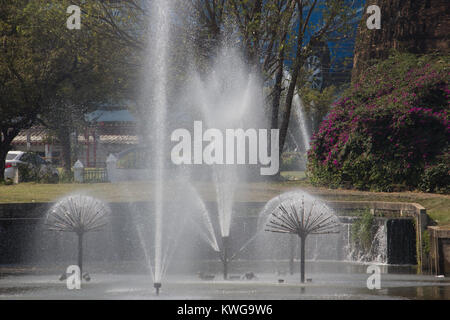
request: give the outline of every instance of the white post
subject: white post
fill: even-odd
[[[19,182],[19,171],[17,166],[14,166],[13,169],[14,173],[13,180],[13,184],[18,184]]]
[[[83,163],[79,160],[74,164],[73,171],[74,169],[74,181],[78,183],[83,183],[84,181],[84,167]]]
[[[114,182],[117,181],[117,163],[118,159],[112,154],[110,154],[107,159],[106,161],[106,165],[107,169],[108,179],[110,182]]]
[[[47,160],[51,162],[52,158],[53,146],[52,144],[45,144],[45,156],[46,160]]]

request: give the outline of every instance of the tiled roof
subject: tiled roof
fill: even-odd
[[[20,132],[18,136],[16,136],[12,143],[14,145],[27,144],[27,135],[30,134],[30,143],[33,145],[39,145],[48,142],[48,134],[46,129],[39,127],[34,127]],[[119,135],[99,135],[97,142],[101,144],[126,144],[131,145],[138,144],[139,140],[138,136],[134,135]],[[84,135],[78,135],[78,143],[85,143],[86,140]],[[89,142],[92,143],[95,141],[91,135],[89,138]]]
[[[121,144],[138,144],[139,141],[138,136],[132,135],[100,135],[100,143],[104,143],[106,144],[110,143],[112,144],[116,143]]]
[[[12,142],[13,145],[18,144],[26,144],[27,142],[27,136],[30,135],[30,143],[34,145],[39,144],[44,144],[45,141],[48,136],[47,130],[43,128],[39,127],[34,127],[29,129],[21,131],[18,136],[15,137]]]
[[[101,144],[138,144],[138,136],[132,135],[100,135],[99,138],[98,142]],[[79,135],[78,138],[78,142],[81,143],[85,143],[86,140],[84,135]],[[92,136],[90,136],[89,140],[92,144],[94,141]]]

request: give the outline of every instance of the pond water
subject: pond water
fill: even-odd
[[[206,261],[201,263],[208,272],[204,273],[202,278],[197,274],[168,274],[159,296],[155,295],[151,276],[140,273],[131,274],[118,270],[113,273],[107,273],[102,266],[90,266],[92,281],[82,284],[81,290],[68,290],[64,281],[59,281],[59,275],[54,269],[47,273],[41,269],[18,269],[13,266],[0,268],[0,299],[163,299],[178,300],[193,299],[248,300],[323,299],[344,300],[411,299],[450,299],[450,279],[437,277],[430,275],[418,275],[414,266],[377,265],[381,268],[381,289],[367,289],[367,280],[370,274],[366,273],[368,265],[345,262],[323,261],[307,261],[306,278],[312,280],[301,285],[298,272],[293,275],[281,271],[280,265],[286,265],[288,261],[268,261],[256,264],[252,261],[234,261],[231,266],[230,280],[222,280],[220,264]],[[244,280],[243,274],[252,271],[256,277],[250,280]]]

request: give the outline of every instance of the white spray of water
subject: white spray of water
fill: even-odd
[[[214,231],[213,225],[208,211],[204,202],[200,196],[195,188],[190,184],[188,184],[189,192],[192,201],[196,204],[193,209],[193,215],[195,215],[193,218],[194,225],[197,229],[201,238],[207,242],[211,246],[213,250],[218,252],[220,251]]]
[[[199,107],[205,122],[208,127],[222,130],[240,128],[258,128],[260,119],[264,119],[260,85],[255,77],[250,73],[246,72],[246,67],[235,50],[225,47],[218,56],[210,72],[202,78],[195,72],[191,79],[191,83],[188,87],[187,100],[195,106]],[[228,237],[230,233],[235,192],[238,183],[245,179],[242,175],[242,171],[238,171],[238,165],[212,165],[213,179],[216,195],[221,236]]]
[[[303,207],[306,215],[305,224],[322,219],[329,216],[330,221],[335,221],[336,225],[333,227],[333,231],[338,231],[341,229],[339,220],[332,209],[327,205],[325,201],[302,190],[295,190],[283,193],[269,201],[264,207],[259,214],[257,231],[261,234],[257,243],[260,256],[273,261],[291,258],[291,252],[295,257],[297,237],[289,237],[284,234],[269,232],[265,232],[268,223],[273,216],[273,213],[279,211],[279,207],[282,203],[289,209],[291,205],[298,209]],[[340,234],[316,234],[312,232],[310,237],[306,242],[308,246],[312,247],[317,246],[318,248],[313,253],[313,259],[317,259],[320,249],[329,248],[335,251],[337,247],[336,238]]]
[[[367,251],[363,251],[362,249],[355,246],[351,240],[351,230],[352,224],[346,224],[347,232],[347,243],[346,247],[347,255],[347,261],[357,262],[362,263],[372,263],[387,264],[387,229],[385,221],[378,225],[370,246]]]
[[[373,262],[385,264],[383,263],[387,263],[387,232],[386,223],[383,223],[383,224],[379,226],[373,240],[372,245],[374,247],[371,251],[375,252]]]
[[[169,13],[171,6],[171,0],[155,0],[153,3],[150,25],[155,31],[150,33],[149,46],[149,62],[152,66],[150,69],[154,80],[149,88],[144,88],[151,91],[152,100],[147,102],[153,111],[150,121],[155,129],[150,134],[155,135],[154,176],[156,186],[155,191],[155,249],[154,282],[160,282],[164,267],[162,264],[165,260],[163,256],[162,240],[164,201],[163,197],[164,181],[164,162],[166,131],[165,125],[166,121],[167,99],[167,75],[168,47],[170,34]]]
[[[307,119],[304,110],[304,105],[302,100],[299,94],[295,93],[292,101],[292,107],[294,112],[295,118],[301,131],[304,150],[307,151],[310,149],[310,138],[311,136],[308,130]],[[283,83],[286,88],[289,84],[291,77],[290,73],[286,71],[284,73],[284,78]],[[298,91],[298,88],[295,88],[295,92],[299,92]]]
[[[310,134],[309,134],[307,125],[306,116],[304,112],[304,107],[303,102],[301,98],[298,94],[295,94],[293,98],[293,108],[297,119],[299,123],[300,131],[301,129],[303,144],[304,144],[304,148],[307,152],[310,148]]]

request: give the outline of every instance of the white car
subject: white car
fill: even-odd
[[[35,168],[38,168],[40,173],[43,174],[50,173],[53,178],[57,181],[59,177],[59,173],[57,169],[38,155],[34,153],[30,152],[16,151],[9,151],[6,158],[4,176],[6,180],[14,180],[14,176],[15,172],[14,168],[22,164],[26,164],[30,165]]]

